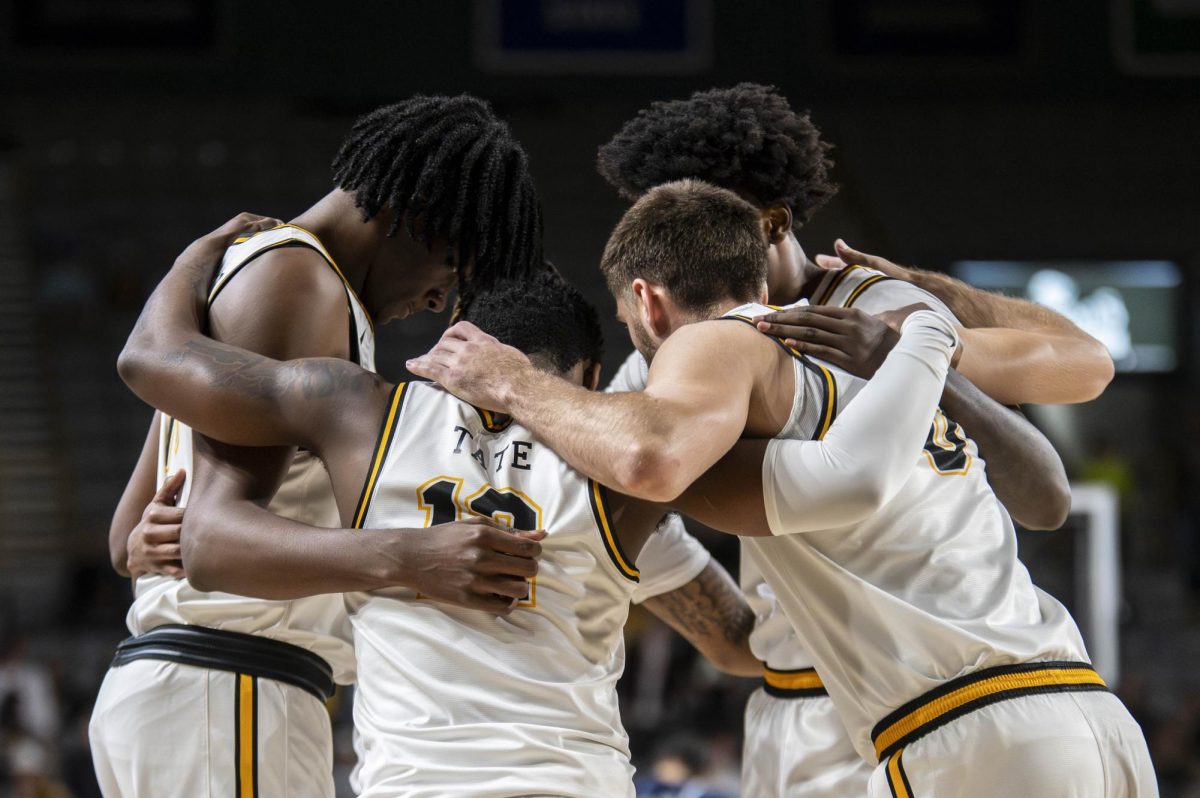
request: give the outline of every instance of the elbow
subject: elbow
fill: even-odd
[[[1115,364],[1107,348],[1098,340],[1090,338],[1081,346],[1074,360],[1079,364],[1075,391],[1068,399],[1068,403],[1084,403],[1095,399],[1100,396],[1115,377]]]
[[[615,479],[611,487],[624,494],[655,503],[667,503],[676,499],[687,487],[680,474],[680,460],[672,455],[665,441],[644,440],[627,447],[624,453],[614,465]]]
[[[1085,401],[1089,401],[1100,396],[1112,381],[1115,375],[1115,365],[1110,353],[1104,345],[1098,341],[1093,341],[1093,358],[1095,363],[1092,376]]]
[[[127,578],[131,577],[131,573],[128,568],[128,550],[123,546],[117,546],[113,544],[110,537],[110,561],[113,569],[119,576]]]
[[[146,367],[146,359],[143,353],[135,346],[132,337],[119,354],[117,361],[117,370],[120,377],[130,389],[139,395],[138,387],[144,378]]]
[[[1022,511],[1015,519],[1023,528],[1034,531],[1047,531],[1059,529],[1066,523],[1071,507],[1071,493],[1069,483],[1064,474],[1058,478],[1051,480],[1037,502]]]

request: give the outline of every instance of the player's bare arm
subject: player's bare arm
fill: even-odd
[[[169,525],[165,510],[152,501],[156,493],[157,444],[159,431],[159,416],[156,412],[140,456],[116,510],[110,527],[109,546],[114,567],[121,575],[130,576],[128,564],[130,536],[137,535],[147,520],[161,525]],[[262,231],[279,224],[279,220],[243,212],[212,233],[193,243],[186,254],[199,258],[208,257],[215,264],[224,250],[237,236]],[[132,541],[141,566],[157,571],[153,557],[147,557],[146,542],[139,536]],[[170,546],[178,543],[177,534],[174,538],[161,526],[156,532],[155,546]],[[168,562],[164,566],[174,568],[176,563]]]
[[[157,453],[159,432],[159,416],[157,412],[153,414],[146,440],[111,520],[108,541],[112,566],[119,575],[129,577],[130,572],[128,568],[129,540],[142,520],[145,512],[156,492]]]
[[[333,439],[357,413],[377,418],[390,386],[351,362],[333,357],[282,361],[215,340],[201,333],[206,315],[206,292],[218,263],[220,238],[215,233],[196,242],[183,253],[149,299],[119,359],[118,370],[138,397],[198,430],[226,442],[246,446],[305,446],[317,452],[325,440]],[[344,294],[334,302],[306,303],[328,290],[314,282],[294,291],[285,286],[262,297],[261,304],[288,303],[292,327],[312,329],[328,325],[333,331],[308,344],[328,353],[329,347],[348,340]],[[243,337],[252,337],[254,330],[242,323]],[[271,342],[279,342],[276,332],[263,333]],[[306,324],[294,324],[295,314],[302,314]],[[219,302],[213,308],[215,318],[220,310]]]
[[[437,381],[468,402],[514,416],[573,467],[617,491],[652,501],[669,502],[721,457],[746,430],[751,394],[760,374],[770,373],[778,358],[765,339],[746,325],[721,320],[686,325],[660,347],[651,365],[646,388],[643,392],[600,394],[575,387],[534,368],[521,353],[464,322],[451,328],[432,351],[408,363],[412,372]],[[760,432],[768,437],[786,421],[780,418],[777,428]]]
[[[948,376],[941,404],[947,415],[962,424],[976,443],[987,464],[987,480],[998,498],[1016,522],[1030,530],[1057,530],[1065,522],[1071,506],[1070,486],[1065,466],[1051,442],[1016,408],[1004,408],[958,372],[952,371]]]
[[[263,476],[274,473],[272,468],[249,469],[232,466],[231,446],[198,437],[194,456],[211,473],[204,490],[195,494],[184,522],[183,555],[192,584],[199,588],[275,600],[398,586],[409,587],[433,599],[504,614],[528,593],[527,578],[536,575],[542,533],[518,535],[481,517],[440,525],[435,529],[329,529],[307,525],[275,515],[264,508],[277,489],[276,481]],[[271,457],[271,449],[242,450],[242,457]]]
[[[1052,443],[1018,411],[1007,408],[989,397],[958,371],[950,371],[941,405],[948,415],[967,429],[988,464],[988,482],[1015,520],[1030,529],[1055,529],[1062,525],[1070,508],[1070,490],[1065,468]],[[867,380],[871,378],[895,343],[897,333],[891,326],[920,306],[915,305],[885,314],[891,324],[854,308],[811,306],[788,312],[804,324],[797,329],[802,340],[795,341],[814,355]],[[765,333],[776,328],[764,321]]]
[[[524,578],[537,554],[536,535],[517,535],[486,522],[452,524],[447,534],[429,535],[427,530],[411,530],[382,543],[387,553],[359,546],[361,532],[343,529],[341,536],[279,519],[261,508],[274,493],[291,452],[289,445],[304,445],[327,461],[343,517],[348,517],[365,476],[366,460],[359,455],[373,443],[391,386],[348,361],[332,358],[279,361],[201,335],[197,300],[215,265],[212,251],[202,249],[183,255],[148,303],[121,360],[134,363],[130,386],[151,386],[145,398],[198,431],[238,444],[277,447],[258,450],[226,446],[197,459],[197,471],[204,475],[204,487],[193,494],[193,509],[184,519],[184,562],[191,579],[208,587],[268,598],[287,598],[392,585],[410,586],[432,597],[503,612],[510,602],[493,600],[493,594],[525,594]],[[298,562],[310,568],[294,583],[291,569]],[[468,564],[479,563],[487,579],[477,579]],[[331,569],[331,562],[342,562],[343,570]],[[344,295],[337,311],[345,317]],[[161,390],[164,383],[174,383],[171,391]],[[138,336],[152,325],[156,332]]]
[[[734,580],[720,564],[713,560],[694,579],[677,589],[646,600],[643,605],[686,639],[721,671],[737,676],[756,677],[762,675],[762,665],[749,648],[749,637],[754,625],[754,614]]]
[[[672,508],[721,531],[748,536],[795,533],[852,527],[879,510],[907,481],[927,437],[930,422],[941,396],[950,361],[958,345],[950,322],[936,313],[921,310],[908,318],[898,343],[877,373],[839,416],[821,440],[741,441],[719,462],[671,504]]]
[[[1029,301],[983,291],[944,274],[900,266],[884,258],[854,250],[840,240],[834,244],[839,257],[817,256],[818,263],[827,268],[861,264],[914,284],[944,301],[965,328],[960,333],[972,356],[957,366],[967,378],[1003,404],[1042,403],[1076,403],[1089,401],[1101,393],[1114,376],[1114,364],[1105,347],[1060,314]]]

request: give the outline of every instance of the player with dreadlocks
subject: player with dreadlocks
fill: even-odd
[[[839,242],[837,268],[828,270],[808,260],[795,234],[836,194],[830,150],[807,113],[793,111],[785,97],[772,87],[747,83],[695,93],[686,100],[658,102],[641,111],[598,151],[598,170],[626,200],[635,201],[657,185],[691,177],[734,191],[759,210],[769,243],[769,301],[786,306],[803,299],[828,307],[787,310],[761,321],[759,327],[809,354],[866,377],[871,371],[858,362],[856,341],[887,333],[884,324],[868,316],[920,303],[978,329],[960,330],[967,353],[949,380],[943,407],[951,418],[968,417],[967,407],[991,401],[963,375],[1004,403],[1086,401],[1099,393],[1112,375],[1112,363],[1103,347],[1062,317],[1028,303],[981,292],[943,276],[903,269],[885,260],[850,250]],[[757,614],[751,647],[764,665],[763,687],[751,697],[746,713],[742,789],[746,795],[814,798],[865,794],[871,768],[855,751],[811,661],[761,575],[743,561],[742,586]],[[1064,476],[1053,447],[1031,425],[1022,424],[1023,435],[1009,435],[990,442],[986,455],[991,486],[1015,518],[1027,528],[1058,528],[1070,504]],[[609,389],[638,390],[646,386],[647,364],[635,351],[620,369]],[[1029,474],[1061,474],[1061,480],[1032,481]]]
[[[190,491],[209,499],[221,472],[253,473],[276,487],[270,508],[313,526],[337,526],[338,518],[327,474],[312,454],[292,449],[223,450],[219,457],[193,450],[190,429],[159,413],[113,519],[109,540],[115,569],[134,578],[135,600],[127,618],[132,637],[120,645],[98,698],[91,725],[91,746],[99,780],[106,795],[333,795],[332,740],[325,702],[337,684],[354,681],[356,662],[340,591],[397,585],[413,587],[429,598],[502,612],[528,562],[512,555],[514,534],[482,518],[446,524],[415,546],[413,537],[373,537],[363,545],[377,546],[378,573],[347,579],[336,549],[307,573],[281,567],[284,552],[246,526],[209,546],[183,570],[179,529]],[[219,244],[230,243],[209,294],[207,323],[214,337],[274,358],[336,357],[374,369],[374,326],[422,310],[441,311],[457,284],[461,305],[500,279],[522,278],[543,269],[541,210],[525,152],[486,102],[467,96],[420,96],[378,109],[358,120],[333,161],[334,189],[287,225],[247,214],[225,227]],[[203,590],[217,571],[242,575],[280,601],[254,599]],[[323,586],[295,601],[297,587]],[[220,514],[222,502],[212,501],[203,511]]]

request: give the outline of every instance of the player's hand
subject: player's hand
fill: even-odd
[[[469,322],[459,322],[449,328],[429,353],[406,362],[407,369],[414,374],[437,382],[462,400],[479,407],[506,414],[510,388],[525,370],[531,368],[530,360],[517,349],[503,344]]]
[[[908,314],[901,317],[895,329],[882,319],[856,309],[825,306],[801,306],[754,318],[759,330],[784,340],[786,345],[865,379],[871,378],[899,339],[898,326]]]
[[[838,270],[850,265],[860,265],[876,270],[890,277],[910,281],[908,269],[882,257],[868,254],[851,248],[844,240],[839,238],[834,243],[836,256],[820,254],[816,256],[816,265],[828,270]]]
[[[474,517],[463,521],[447,523],[420,530],[400,530],[399,539],[404,541],[402,568],[405,574],[402,584],[429,598],[500,614],[508,614],[528,595],[530,587],[527,580],[536,575],[545,531],[518,531],[501,526],[488,519]]]
[[[145,509],[141,519],[128,538],[127,568],[133,580],[150,573],[167,575],[178,579],[186,576],[181,559],[180,533],[184,509],[177,506],[178,496],[186,478],[186,471],[180,470],[168,478]]]
[[[178,257],[175,262],[175,267],[198,271],[207,276],[206,284],[211,281],[226,249],[240,236],[250,235],[282,225],[280,220],[247,212],[243,212],[234,217],[215,230],[192,242]]]

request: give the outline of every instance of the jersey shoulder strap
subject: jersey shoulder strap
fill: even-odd
[[[208,301],[210,305],[233,278],[247,265],[268,251],[288,247],[302,247],[316,251],[340,279],[346,293],[350,325],[350,345],[351,359],[363,368],[374,371],[374,332],[373,323],[361,300],[330,253],[313,233],[292,224],[285,224],[253,235],[238,238],[227,251],[209,293]]]
[[[831,272],[822,279],[813,295],[812,304],[845,307],[851,307],[863,293],[873,285],[894,279],[876,270],[856,265],[850,265],[842,269]]]

